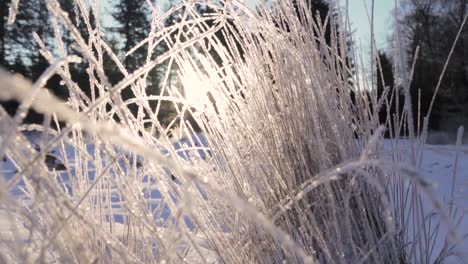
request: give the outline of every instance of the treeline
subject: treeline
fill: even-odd
[[[103,27],[103,23],[97,23],[92,8],[86,9],[87,21],[82,17],[77,15],[77,6],[73,0],[59,0],[61,9],[65,11],[91,49],[95,49],[89,34],[104,34],[104,39],[120,60],[128,74],[138,69],[148,61],[152,61],[169,50],[176,42],[183,41],[192,36],[188,27],[181,28],[188,30],[182,34],[177,28],[169,34],[168,38],[156,40],[160,42],[148,52],[148,43],[136,47],[142,41],[149,35],[151,29],[160,30],[164,27],[169,27],[179,23],[185,12],[184,8],[179,9],[164,20],[154,24],[152,9],[146,0],[125,0],[113,1],[101,17],[109,16],[113,18],[111,25]],[[14,73],[19,73],[35,82],[50,64],[40,51],[40,46],[33,36],[33,31],[49,50],[56,51],[58,47],[54,37],[57,33],[62,37],[66,55],[79,54],[73,47],[74,40],[67,29],[59,28],[59,32],[54,32],[45,0],[36,0],[20,1],[15,23],[11,25],[7,24],[11,0],[0,0],[1,25],[0,30],[0,65]],[[171,64],[168,59],[159,64],[145,76],[144,88],[147,95],[160,95],[162,84],[166,87],[179,85],[176,72],[178,66],[175,60]],[[85,60],[82,64],[69,64],[72,79],[82,91],[88,102],[93,97],[99,96],[99,89],[95,88],[90,80],[90,66]],[[164,127],[177,116],[174,103],[166,101],[149,100],[149,104],[152,109],[158,108],[158,119]],[[110,84],[115,85],[126,76],[107,52],[103,52],[103,69]],[[69,97],[69,89],[62,84],[60,76],[55,74],[45,85],[52,93],[65,100]],[[1,106],[5,108],[10,115],[14,115],[19,104],[15,101],[0,101]],[[24,121],[28,123],[41,123],[44,117],[30,110]],[[216,12],[213,8],[198,4],[195,11],[201,16]],[[125,101],[136,97],[131,89],[122,89],[121,98]],[[220,30],[216,35],[218,39],[223,45],[227,45],[226,32]],[[138,110],[137,103],[129,103],[127,106],[136,117]],[[207,19],[205,23],[208,28],[215,23],[214,19]],[[171,8],[174,4],[172,0],[166,8]],[[186,114],[183,118],[191,119]],[[152,0],[153,5],[159,4]],[[170,73],[168,78],[165,73]]]
[[[50,25],[49,17],[46,5],[44,1],[30,0],[32,1],[19,1],[19,7],[20,11],[16,17],[16,23],[12,25],[7,24],[11,2],[8,0],[1,0],[0,5],[0,13],[1,17],[0,22],[0,65],[12,72],[19,73],[35,81],[49,65],[46,59],[40,54],[38,46],[33,37],[33,31],[48,46],[52,40],[53,32],[52,28],[44,25]],[[68,97],[67,90],[62,88],[58,77],[54,75],[46,85],[58,96],[64,99]],[[13,114],[16,110],[18,103],[14,101],[2,102],[2,106],[6,109],[8,113]],[[40,122],[43,117],[31,111],[25,119],[29,122]],[[61,1],[62,6],[72,11],[71,1]],[[64,40],[66,49],[70,49],[70,44],[68,36],[64,36]]]
[[[113,19],[113,24],[106,27],[97,27],[93,10],[86,10],[88,17],[86,22],[81,16],[77,16],[79,6],[76,6],[73,0],[58,0],[62,9],[67,12],[70,19],[79,30],[84,40],[89,43],[89,47],[93,49],[89,34],[103,34],[106,41],[110,47],[123,63],[126,70],[130,73],[144,65],[147,60],[153,60],[170,49],[170,45],[176,42],[176,38],[189,37],[189,33],[180,34],[176,31],[172,32],[168,39],[162,40],[155,49],[148,53],[148,44],[141,45],[130,54],[126,54],[151,33],[152,11],[146,0],[123,0],[113,1],[109,7],[108,13]],[[50,64],[41,53],[37,40],[33,38],[33,31],[49,50],[56,51],[58,47],[53,37],[57,33],[61,35],[66,53],[69,55],[78,53],[73,46],[74,41],[67,29],[59,28],[59,32],[54,32],[48,9],[44,0],[36,0],[20,1],[15,24],[7,25],[11,0],[1,0],[0,64],[12,72],[19,73],[35,81]],[[70,64],[70,71],[72,78],[81,89],[88,100],[93,97],[99,96],[99,91],[95,88],[90,80],[89,71],[93,69],[85,62],[78,64]],[[177,63],[170,64],[166,61],[149,72],[146,79],[145,87],[147,95],[159,95],[165,73],[169,72],[172,76],[176,76]],[[337,13],[335,9],[332,13],[326,1],[320,0],[311,0],[309,8],[314,19],[321,18],[320,24],[326,24],[325,41],[331,45],[331,20],[337,19]],[[115,84],[124,78],[124,74],[108,54],[104,52],[103,65],[104,70],[111,85]],[[69,97],[69,90],[61,83],[61,79],[57,74],[47,82],[46,87],[56,95],[65,100]],[[168,124],[176,115],[173,104],[166,102],[162,102],[159,119],[163,125]],[[184,10],[181,9],[165,20],[156,30],[178,23],[183,15]],[[215,34],[219,42],[223,45],[227,45],[227,37],[234,32],[219,31]],[[11,115],[15,113],[18,103],[12,101],[0,103]],[[38,123],[42,122],[43,117],[30,111],[25,121],[29,123]],[[201,5],[196,9],[200,15],[212,13],[217,11]],[[131,89],[123,89],[121,98],[125,100],[135,97]],[[127,105],[136,116],[138,110],[137,103]],[[154,100],[149,102],[151,107],[155,109],[158,102]],[[212,55],[215,60],[221,59],[212,48]],[[208,19],[205,23],[208,27],[216,22]],[[169,82],[177,82],[177,77],[169,78]],[[297,1],[292,1],[292,6],[297,9]],[[238,52],[243,52],[241,47],[237,47]],[[302,20],[302,14],[297,13],[298,17]],[[236,30],[233,25],[230,30]],[[172,83],[163,83],[167,86]],[[346,62],[351,64],[351,59]]]
[[[461,27],[468,10],[468,0],[406,0],[398,10],[400,18],[398,22],[401,29],[401,36],[406,60],[404,64],[410,83],[410,90],[415,133],[422,130],[424,116],[431,110],[431,114],[428,125],[429,129],[449,132],[453,133],[461,125],[468,126],[468,25]],[[385,86],[396,88],[396,92],[388,94],[389,107],[384,107],[380,114],[380,122],[396,126],[397,116],[402,116],[404,104],[403,91],[405,85],[401,79],[394,79],[394,72],[395,68],[393,55],[389,53],[379,52],[378,56],[382,67],[382,74],[378,72],[378,90],[381,95]],[[442,79],[440,78],[442,73],[448,57],[460,29],[460,36],[454,47],[452,55]],[[440,79],[440,85],[435,101],[430,105]]]
[[[0,35],[0,65],[14,73],[20,73],[33,81],[37,80],[44,71],[50,64],[41,53],[37,40],[33,36],[33,31],[48,49],[54,52],[59,48],[54,38],[55,33],[61,36],[66,54],[71,55],[79,53],[73,48],[74,41],[70,35],[69,31],[59,26],[59,32],[54,32],[50,15],[45,0],[36,0],[20,1],[15,23],[10,25],[7,24],[11,0],[1,0],[0,5],[1,20]],[[81,16],[77,16],[77,7],[73,0],[59,0],[60,6],[68,15],[70,19],[79,30],[82,37],[89,45],[90,49],[94,48],[89,34],[103,34],[105,40],[124,65],[129,74],[143,65],[147,59],[152,60],[165,51],[168,46],[161,45],[153,52],[148,54],[148,45],[143,45],[127,57],[125,53],[146,38],[151,28],[151,10],[146,0],[126,0],[114,1],[109,8],[109,15],[114,19],[111,27],[98,27],[92,9],[86,10],[88,17],[86,22]],[[99,96],[98,89],[93,88],[88,71],[93,70],[85,60],[83,63],[69,65],[72,78],[83,92],[88,101],[93,96]],[[106,52],[104,52],[103,67],[110,84],[114,85],[124,78],[124,74]],[[161,74],[166,71],[167,65],[163,63],[147,75],[146,93],[154,95],[159,94],[159,83],[162,78]],[[50,91],[64,100],[69,97],[68,88],[63,85],[59,76],[55,75],[47,82],[46,86]],[[24,121],[28,123],[38,123],[42,122],[43,117],[31,110]],[[14,101],[0,102],[11,116],[15,113],[18,103]],[[169,108],[165,111],[161,111],[161,120],[169,119],[172,113],[169,104],[163,104],[162,108]],[[130,89],[124,89],[121,96],[124,101],[135,96]],[[132,114],[137,112],[136,104],[129,104]],[[173,23],[170,17],[165,23]],[[152,101],[151,106],[156,107],[156,102]]]
[[[402,41],[405,45],[405,70],[409,76],[413,118],[415,130],[421,130],[424,115],[429,111],[432,98],[453,43],[467,13],[468,0],[406,0],[400,8],[400,18],[398,22],[402,30]],[[19,1],[19,11],[15,24],[7,25],[11,0],[0,0],[0,65],[14,72],[19,73],[35,81],[50,64],[39,51],[39,46],[32,33],[36,33],[38,38],[51,50],[57,49],[54,39],[54,30],[51,25],[50,16],[44,0]],[[88,25],[81,17],[77,17],[76,7],[73,0],[59,0],[61,7],[75,24],[86,42],[90,39],[88,26],[103,33],[107,42],[123,63],[126,69],[130,73],[142,66],[148,60],[152,60],[169,49],[170,39],[162,42],[150,55],[146,44],[133,51],[129,56],[125,54],[150,34],[152,11],[145,0],[121,0],[113,2],[109,12],[113,19],[112,25],[104,28],[96,28],[94,13],[88,9]],[[468,51],[467,47],[468,25],[462,30],[443,78],[436,99],[433,103],[429,128],[435,130],[453,130],[460,125],[468,125]],[[386,96],[386,104],[379,113],[380,122],[392,127],[402,124],[404,102],[402,81],[394,78],[394,59],[392,53],[378,52],[378,62],[380,69],[377,74],[377,94],[382,97],[385,86],[392,88]],[[145,91],[153,95],[159,94],[164,73],[177,71],[177,64],[163,63],[148,74]],[[73,79],[87,97],[91,97],[93,93],[89,76],[87,62],[80,64],[72,64],[70,70]],[[112,86],[125,77],[110,57],[104,57],[103,62],[105,72]],[[336,10],[332,13],[324,0],[313,0],[309,11],[313,14],[320,14],[322,21],[331,13],[330,19],[336,19]],[[58,96],[64,99],[69,98],[68,89],[62,85],[60,76],[53,76],[45,86]],[[66,29],[59,28],[67,55],[77,53],[72,46],[74,41]],[[173,106],[168,103],[163,105],[159,117],[163,124],[169,122],[175,116]],[[184,9],[163,21],[166,27],[180,21],[180,15]],[[26,118],[26,122],[41,123],[43,117],[31,111]],[[1,102],[2,106],[11,114],[15,113],[18,102]],[[124,100],[134,97],[131,89],[124,89],[122,96]],[[221,43],[226,44],[226,32],[218,32],[217,37]],[[325,36],[327,43],[331,42],[331,30],[327,27]],[[198,8],[199,14],[214,12],[208,8]],[[133,112],[137,111],[136,103],[128,106]],[[150,105],[156,108],[157,101],[151,101]],[[171,36],[175,38],[179,32],[173,32]],[[351,67],[352,60],[347,62]]]

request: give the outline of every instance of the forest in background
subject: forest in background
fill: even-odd
[[[431,115],[428,125],[429,130],[447,132],[455,135],[458,126],[468,126],[468,51],[467,43],[468,33],[468,26],[461,27],[468,8],[468,0],[405,0],[395,12],[398,19],[397,23],[400,28],[402,41],[405,45],[402,54],[380,51],[378,53],[378,62],[381,66],[381,72],[377,73],[378,85],[378,93],[383,94],[384,86],[395,87],[395,92],[402,91],[398,94],[388,94],[390,112],[384,109],[380,113],[381,120],[389,120],[392,124],[396,122],[396,118],[403,113],[404,104],[403,85],[405,80],[394,80],[393,75],[401,74],[395,70],[405,71],[410,88],[411,101],[415,132],[423,130],[423,119],[431,107]],[[392,61],[405,61],[406,65],[394,65]],[[439,85],[437,96],[432,104],[433,95]],[[395,36],[389,36],[389,42],[395,42]],[[402,56],[403,60],[393,57]],[[400,115],[395,115],[398,108]],[[457,41],[455,42],[458,33],[460,33]],[[450,61],[448,59],[451,52]]]
[[[116,22],[100,26],[103,13],[97,12],[100,0],[75,0],[71,3],[55,0],[42,0],[47,6],[30,6],[22,0],[12,0],[13,5],[20,3],[17,27],[32,27],[17,41],[32,41],[30,46],[15,46],[13,41],[6,43],[5,61],[14,66],[16,62],[34,83],[0,69],[0,97],[6,100],[17,99],[22,105],[11,119],[0,106],[3,175],[0,193],[16,196],[0,195],[0,219],[11,237],[0,241],[0,256],[10,262],[78,262],[204,263],[216,261],[227,263],[433,263],[455,258],[466,260],[465,179],[463,128],[458,129],[456,146],[433,146],[426,138],[425,111],[443,114],[443,96],[423,98],[416,75],[425,58],[423,42],[418,38],[411,55],[412,32],[405,25],[419,2],[408,2],[395,12],[401,19],[394,30],[392,48],[385,52],[374,48],[375,56],[369,63],[367,83],[356,80],[363,65],[355,64],[350,25],[342,20],[342,13],[328,7],[325,1],[315,1],[309,6],[305,0],[275,1],[256,10],[245,9],[241,1],[182,1],[166,12],[149,15],[151,2],[113,2],[112,16]],[[444,62],[459,55],[457,46],[447,48],[434,72],[439,78],[423,90],[442,94],[452,69]],[[43,123],[32,126],[22,121],[29,108],[43,113],[44,117],[30,115],[28,122]],[[435,12],[443,13],[455,2],[439,1]],[[448,130],[448,118],[435,117],[438,126]],[[411,105],[410,95],[416,91],[421,101]],[[43,88],[45,84],[66,102],[59,100]],[[59,120],[65,124],[54,130],[49,124]],[[37,16],[48,12],[49,17],[41,21]],[[185,122],[186,115],[192,114],[193,122]],[[463,31],[456,38],[450,42],[458,44]],[[382,123],[388,127],[386,140]],[[442,155],[434,154],[442,150],[450,150]],[[9,102],[11,112],[15,111],[13,102]],[[128,20],[134,12],[138,18]],[[162,100],[168,102],[161,111]]]
[[[430,108],[433,93],[439,82],[440,88],[433,104],[429,130],[454,132],[459,125],[468,125],[468,59],[467,48],[468,26],[462,29],[443,77],[439,80],[448,56],[468,8],[468,0],[407,0],[395,11],[399,19],[398,23],[406,50],[404,54],[396,54],[392,49],[376,51],[374,56],[379,67],[375,67],[373,75],[377,80],[377,92],[380,96],[385,95],[389,106],[380,109],[379,118],[381,123],[393,126],[401,122],[398,118],[404,111],[403,80],[394,80],[395,71],[406,71],[410,85],[414,129],[418,131],[422,129],[423,118]],[[0,64],[12,72],[19,73],[35,81],[50,64],[38,50],[37,38],[33,37],[34,31],[47,47],[58,49],[53,42],[54,28],[42,26],[50,24],[48,11],[45,2],[41,0],[20,1],[19,12],[14,24],[8,25],[8,16],[11,0],[2,0],[0,6],[1,17],[0,46]],[[128,73],[142,66],[147,59],[153,59],[167,50],[169,43],[159,46],[159,50],[154,53],[152,58],[147,58],[146,45],[141,46],[126,56],[126,52],[134,47],[147,36],[150,31],[151,10],[145,0],[134,1],[120,0],[114,2],[108,11],[115,22],[111,27],[94,29],[95,34],[104,34],[112,49],[123,61]],[[147,93],[158,95],[162,86],[177,85],[176,64],[165,63],[148,74]],[[83,92],[83,100],[97,95],[88,79],[88,64],[74,64],[71,73]],[[112,59],[104,57],[102,61],[110,83],[114,85],[125,76]],[[85,24],[74,16],[77,7],[69,0],[60,0],[61,8],[71,15],[85,41],[89,39]],[[61,83],[60,77],[55,76],[48,81],[47,88],[64,100],[70,96]],[[318,11],[322,20],[328,15],[329,9],[325,0],[313,0],[311,13]],[[160,118],[163,124],[174,116],[174,107],[163,103]],[[68,54],[76,53],[72,45],[72,39],[64,32],[64,48]],[[171,67],[174,84],[160,83],[167,67]],[[1,103],[8,113],[13,114],[18,106],[17,102],[10,101]],[[42,116],[30,111],[25,122],[38,123],[42,122]],[[163,27],[177,23],[178,19],[176,15],[165,19]],[[404,56],[407,65],[394,65],[395,56]],[[122,95],[124,101],[135,96],[127,88]],[[93,10],[89,10],[89,18],[92,23],[94,19]],[[219,39],[226,37],[225,32],[219,32]],[[156,108],[156,101],[150,101],[151,106]],[[350,90],[358,91],[350,83]],[[396,36],[389,36],[389,41],[393,41]],[[385,93],[385,87],[389,88],[390,93]],[[198,10],[208,14],[210,10]],[[332,34],[329,29],[326,34]]]

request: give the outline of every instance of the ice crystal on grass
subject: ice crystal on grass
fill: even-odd
[[[63,48],[51,50],[35,35],[41,52],[51,65],[35,84],[1,70],[0,99],[16,99],[22,104],[14,118],[0,111],[1,145],[0,154],[13,170],[4,171],[0,181],[0,219],[7,222],[11,234],[0,241],[0,257],[5,261],[161,263],[201,262],[253,263],[406,263],[415,254],[430,256],[430,249],[422,247],[420,231],[428,231],[419,212],[409,213],[404,197],[409,197],[415,206],[421,194],[428,195],[451,235],[454,231],[450,218],[456,213],[450,206],[449,215],[415,168],[391,162],[382,155],[383,139],[375,113],[378,100],[359,93],[358,83],[350,84],[352,69],[346,58],[354,51],[345,47],[346,33],[341,21],[333,21],[331,40],[326,40],[323,34],[327,27],[316,22],[307,11],[307,3],[300,0],[295,8],[287,1],[277,1],[271,11],[264,5],[254,12],[238,1],[183,1],[161,15],[155,8],[149,36],[127,52],[127,57],[144,45],[149,47],[146,62],[138,69],[130,73],[99,32],[99,21],[92,25],[86,2],[76,0],[74,11],[88,30],[87,40],[56,0],[46,0],[55,32],[55,41],[60,48],[63,39],[58,26],[73,37],[76,56],[68,56]],[[54,74],[59,75],[71,94],[67,102],[63,102],[44,90],[45,82]],[[92,96],[85,95],[69,71],[71,63],[83,63],[87,68]],[[159,95],[151,94],[145,89],[153,70],[167,65]],[[104,55],[119,69],[122,79],[114,85],[110,82],[102,61]],[[30,107],[45,115],[44,125],[28,125],[21,122]],[[165,104],[175,109],[174,118],[163,124],[159,118]],[[57,157],[63,166],[61,171],[46,164],[50,155]],[[440,258],[450,255],[452,242],[448,238]],[[169,47],[164,53],[152,56],[159,44]],[[164,25],[165,19],[176,13],[178,22]],[[407,232],[410,226],[415,229],[410,243]],[[211,13],[202,15],[199,9],[209,7]],[[416,218],[411,226],[407,221],[408,215]],[[131,91],[132,98],[123,97],[124,91]],[[130,110],[130,104],[136,107],[136,114]],[[65,126],[50,126],[61,121]]]

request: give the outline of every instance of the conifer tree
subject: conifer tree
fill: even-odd
[[[5,0],[1,0],[0,3],[0,65],[2,66],[6,66],[6,62],[5,58],[6,56],[5,52],[6,46],[5,40],[6,42],[6,27],[8,16],[8,11],[9,1]]]
[[[122,41],[124,53],[129,51],[145,38],[147,37],[149,32],[151,23],[150,18],[150,10],[145,0],[119,0],[111,13],[117,24],[117,26],[110,28],[111,31],[117,34],[118,38]],[[146,57],[146,46],[144,46],[139,48],[130,55],[125,58],[124,63],[126,67],[130,72],[135,70],[142,66]]]
[[[395,122],[397,116],[401,117],[403,112],[404,102],[404,97],[399,88],[395,86],[393,69],[393,65],[391,60],[385,52],[379,50],[378,55],[378,59],[379,67],[377,75],[377,97],[382,104],[379,107],[378,111],[379,123],[387,127],[386,136],[391,136],[398,129],[398,125]]]
[[[1,36],[2,45],[1,49],[2,65],[7,66],[9,70],[23,75],[35,81],[48,65],[39,52],[37,44],[31,35],[36,32],[49,48],[52,48],[53,41],[52,38],[52,30],[49,26],[49,16],[45,2],[40,0],[20,1],[17,15],[14,23],[10,25],[6,25],[9,11],[10,1],[4,0],[1,4],[2,24],[3,24]],[[18,105],[16,101],[10,101],[6,102],[2,102],[9,114],[14,114]],[[41,122],[42,117],[31,110],[25,120],[27,122]],[[52,79],[46,86],[56,94],[60,87],[57,81],[55,86]]]

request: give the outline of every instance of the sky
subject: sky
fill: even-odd
[[[392,18],[391,13],[394,6],[394,0],[374,0],[374,9],[375,14],[374,18],[376,38],[377,42],[383,44],[386,40],[386,34],[391,30]],[[365,6],[367,5],[368,10],[370,11],[372,0],[348,0],[349,13],[352,23],[357,31],[357,35],[364,38],[369,39],[370,33],[369,21]],[[104,0],[104,7],[107,8],[111,5],[113,5],[114,0]],[[159,0],[158,2],[164,8],[167,4],[167,0]],[[245,0],[246,4],[250,6],[254,4],[255,0]],[[346,0],[340,0],[341,5],[344,6]]]
[[[353,31],[353,41],[361,48],[364,61],[369,61],[370,57],[370,42],[371,34],[369,18],[371,14],[368,14],[365,7],[370,12],[372,0],[347,0],[349,13],[351,24]],[[388,40],[392,30],[392,11],[394,7],[395,0],[374,0],[374,29],[377,48],[387,50],[388,48]],[[113,5],[115,1],[111,0],[103,0],[104,4],[101,6],[106,9]],[[167,0],[157,0],[156,2],[160,4],[163,8],[167,6]],[[246,0],[246,5],[253,6],[256,0]],[[342,7],[346,2],[346,0],[339,0]],[[104,24],[109,24],[109,18],[105,19]]]
[[[371,30],[369,16],[367,15],[366,6],[369,13],[370,13],[372,0],[348,0],[348,7],[350,19],[354,33],[353,38],[354,36],[355,43],[361,46],[364,52],[366,51],[370,53],[370,48]],[[382,49],[387,50],[389,46],[388,41],[392,31],[393,18],[392,13],[394,9],[394,0],[374,0],[374,31],[377,49]],[[339,1],[343,2],[346,0],[341,0]],[[367,53],[363,55],[367,57]]]

